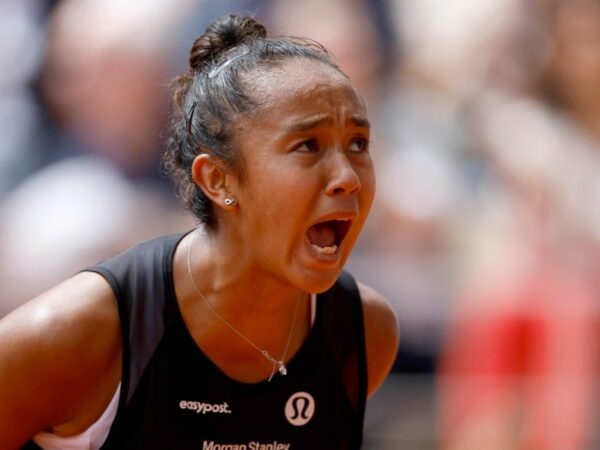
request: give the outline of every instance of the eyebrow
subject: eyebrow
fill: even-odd
[[[308,119],[297,122],[289,126],[286,130],[290,133],[304,132],[315,128],[320,125],[325,124],[332,123],[332,119],[329,115],[322,114]],[[361,115],[354,115],[349,118],[348,122],[349,122],[356,126],[370,129],[370,124],[367,118]]]
[[[331,123],[332,119],[328,116],[324,114],[322,114],[303,120],[294,123],[287,127],[287,131],[290,133],[303,132],[315,128],[320,125],[326,123]]]
[[[361,115],[353,115],[349,120],[350,122],[359,127],[362,127],[370,129],[370,123],[367,118]]]

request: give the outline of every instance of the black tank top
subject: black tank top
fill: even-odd
[[[352,277],[345,271],[330,290],[318,296],[315,322],[305,342],[287,365],[288,374],[254,384],[241,383],[229,378],[198,348],[183,322],[174,292],[172,266],[174,251],[183,234],[178,234],[148,241],[87,270],[99,273],[109,282],[117,297],[123,340],[123,370],[118,411],[103,450],[123,449],[204,450],[307,450],[358,449],[361,445],[367,382],[362,307],[357,287]]]

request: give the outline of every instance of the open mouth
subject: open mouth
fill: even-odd
[[[351,221],[343,219],[341,220],[330,220],[317,223],[310,227],[307,232],[308,239],[313,248],[319,253],[325,255],[331,255],[335,253],[350,229]]]

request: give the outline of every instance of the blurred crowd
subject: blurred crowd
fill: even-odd
[[[169,82],[185,65],[190,44],[212,18],[231,12],[251,12],[277,32],[308,36],[324,44],[366,98],[373,127],[372,150],[378,177],[378,192],[372,214],[348,266],[356,276],[379,290],[395,307],[401,327],[401,344],[394,368],[395,374],[424,374],[434,378],[435,424],[432,448],[456,450],[585,450],[600,447],[597,435],[600,326],[597,304],[600,288],[600,2],[592,0],[295,0],[0,0],[0,316],[80,269],[144,239],[194,226],[159,167],[170,100]],[[394,408],[404,407],[400,397]]]

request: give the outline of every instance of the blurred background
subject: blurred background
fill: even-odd
[[[169,81],[186,66],[188,48],[212,18],[231,12],[252,13],[274,31],[308,36],[324,44],[366,98],[373,127],[372,150],[378,176],[378,193],[371,217],[348,265],[355,276],[383,293],[396,309],[401,329],[401,346],[390,378],[368,404],[364,449],[457,450],[584,450],[600,448],[598,418],[600,235],[600,2],[594,0],[199,0],[0,0],[0,316],[80,269],[150,237],[192,228],[194,221],[184,212],[159,167],[170,100]]]

